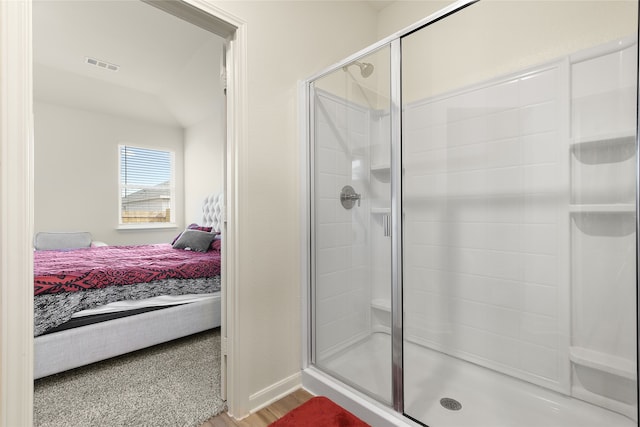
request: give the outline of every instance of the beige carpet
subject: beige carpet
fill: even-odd
[[[220,393],[220,337],[219,328],[126,355],[35,381],[34,404],[34,425],[76,427],[87,426],[197,426],[209,418],[222,412],[226,408]]]

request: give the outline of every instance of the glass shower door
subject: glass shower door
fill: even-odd
[[[502,2],[480,1],[402,38],[402,163],[404,347],[404,413],[430,426],[637,426],[636,235],[637,2],[550,2],[532,1]]]
[[[316,80],[311,86],[312,194],[312,362],[318,367],[357,389],[387,404],[391,403],[390,274],[391,241],[390,234],[390,207],[389,48],[385,47]]]

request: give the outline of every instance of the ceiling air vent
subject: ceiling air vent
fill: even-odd
[[[90,65],[96,66],[96,67],[112,71],[118,71],[120,67],[120,66],[104,61],[89,57],[86,57],[86,63]]]

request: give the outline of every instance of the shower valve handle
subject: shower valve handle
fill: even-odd
[[[342,188],[340,195],[340,201],[342,205],[345,209],[352,209],[356,201],[357,201],[359,208],[361,203],[361,194],[355,192],[355,190],[351,186],[347,185]]]

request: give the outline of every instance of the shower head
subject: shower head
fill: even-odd
[[[360,68],[360,72],[362,76],[362,77],[366,78],[370,76],[373,72],[374,68],[373,64],[364,62],[360,62],[356,61],[343,67],[345,71],[347,70],[349,66],[354,65],[358,66]]]

